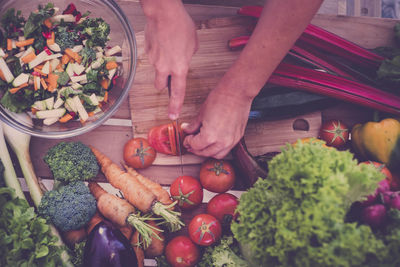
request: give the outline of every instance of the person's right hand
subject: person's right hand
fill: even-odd
[[[180,1],[170,1],[168,8],[158,8],[153,15],[147,16],[147,23],[145,29],[145,37],[146,51],[148,55],[150,63],[154,65],[155,69],[155,86],[159,91],[167,87],[168,76],[171,75],[171,93],[168,111],[169,118],[173,120],[179,116],[184,100],[186,85],[186,78],[192,56],[196,51],[198,46],[196,29],[193,21],[186,11],[183,5]]]

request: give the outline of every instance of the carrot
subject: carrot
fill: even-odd
[[[165,239],[164,235],[161,230],[154,221],[149,221],[148,223],[154,227],[159,230],[153,230],[154,234],[152,237],[152,241],[148,247],[144,249],[144,250],[146,257],[151,258],[162,255],[164,251],[165,245]],[[155,236],[157,236],[160,238],[155,238]]]
[[[53,45],[55,42],[55,33],[53,32],[51,32],[51,38],[47,39],[46,42],[48,46]]]
[[[52,23],[50,19],[51,18],[46,18],[48,19],[44,20],[43,24],[48,28],[50,28],[48,29],[52,28]]]
[[[6,81],[4,74],[1,70],[0,68],[0,79],[4,81]]]
[[[56,66],[56,70],[60,71],[58,72],[63,72],[64,70],[61,63]]]
[[[108,89],[109,85],[109,80],[105,78],[103,79],[102,79],[100,83],[103,89],[104,88],[106,91]]]
[[[48,78],[48,91],[53,92],[57,87],[57,82],[59,75],[58,75],[54,73],[49,73]]]
[[[17,87],[9,89],[9,92],[12,94],[14,94],[19,91],[19,90],[28,86],[28,83],[25,83]]]
[[[66,54],[64,54],[61,59],[61,64],[65,64],[64,65],[68,63],[70,61],[70,57]]]
[[[128,173],[135,177],[138,181],[151,191],[155,195],[156,195],[158,201],[165,205],[168,205],[173,203],[167,190],[163,189],[161,185],[144,176],[140,174],[134,169],[124,164],[124,166]]]
[[[106,63],[106,69],[109,70],[114,69],[118,67],[118,63],[117,65],[116,61],[110,61]]]
[[[12,39],[7,39],[7,50],[9,51],[13,49],[12,45],[13,41]]]
[[[88,222],[86,226],[86,230],[87,234],[91,234],[90,233],[97,224],[104,220],[104,219],[101,214],[97,211],[96,212],[89,222]]]
[[[34,116],[38,110],[38,109],[31,107],[31,112]]]
[[[128,226],[123,226],[125,227],[119,227],[119,229],[123,235],[128,239],[126,240],[130,240],[130,239],[132,235],[133,231],[132,227]]]
[[[18,47],[22,47],[26,46],[31,45],[33,44],[35,39],[33,38],[31,38],[26,40],[20,41],[18,41],[14,44]]]
[[[126,200],[140,210],[146,213],[150,211],[157,215],[163,217],[171,231],[178,231],[184,224],[179,217],[182,213],[171,210],[170,209],[177,203],[175,202],[170,205],[163,205],[151,191],[139,182],[137,178],[124,171],[116,164],[99,151],[93,147],[91,147],[92,150],[97,159],[105,176],[110,184],[122,191],[123,194]]]
[[[137,230],[133,235],[131,239],[131,244],[137,257],[138,267],[144,267],[144,258],[145,260],[144,252],[139,239],[139,233]]]
[[[88,112],[88,116],[91,117],[92,117],[96,114],[92,111],[90,112]]]
[[[109,95],[107,90],[104,95],[104,97],[103,102],[107,103],[108,101],[108,97]]]
[[[39,73],[39,74],[43,76],[47,76],[47,74],[43,73],[40,68],[34,67],[34,71]]]
[[[104,190],[101,186],[94,182],[89,182],[89,188],[91,192],[97,201],[97,207],[99,211],[104,217],[108,219],[113,223],[120,228],[128,226],[132,226],[143,235],[146,244],[150,244],[151,240],[151,236],[153,233],[153,227],[149,225],[144,221],[149,218],[148,216],[140,217],[135,213],[136,211],[135,207],[130,204],[127,200],[119,198],[118,196],[111,194]]]
[[[61,123],[65,123],[71,120],[72,118],[73,120],[73,116],[70,114],[68,113],[66,114],[62,117],[59,119],[60,124]]]
[[[87,234],[85,229],[83,226],[83,228],[75,230],[73,230],[61,233],[64,240],[68,245],[73,246],[73,245],[82,241],[87,237]]]
[[[30,53],[20,59],[26,64],[30,62],[36,58],[36,54],[33,52]]]
[[[73,49],[68,48],[66,50],[65,48],[65,53],[70,57],[76,61],[76,62],[80,64],[81,62],[81,56],[77,53],[72,50]]]
[[[48,88],[47,84],[43,78],[40,79],[41,84],[45,90]]]

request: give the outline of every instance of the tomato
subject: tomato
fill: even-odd
[[[202,164],[200,171],[200,181],[203,187],[208,190],[214,192],[219,193],[223,193],[227,191],[232,188],[235,182],[235,177],[236,177],[234,169],[232,165],[229,161],[224,160],[220,160],[209,158]]]
[[[238,198],[235,196],[229,193],[222,193],[213,197],[207,204],[207,213],[213,216],[218,219],[223,226],[228,225],[230,225],[231,221],[237,218],[237,214],[235,211],[238,204]]]
[[[202,203],[203,197],[203,189],[200,183],[196,178],[189,176],[181,176],[177,178],[173,182],[170,187],[170,194],[173,199],[178,201],[179,207],[186,209],[190,209],[195,207]]]
[[[126,164],[131,167],[138,169],[145,168],[149,166],[154,162],[156,155],[156,151],[151,147],[146,139],[142,138],[131,138],[124,146],[123,153],[123,157]]]
[[[184,134],[181,128],[181,125],[177,126],[175,122],[167,124],[161,125],[151,128],[148,134],[148,139],[150,144],[156,151],[164,154],[173,155],[179,155],[179,153],[183,153],[183,148],[179,147],[179,143],[182,144],[184,138]],[[180,139],[180,142],[177,140]]]
[[[185,267],[194,266],[198,261],[200,257],[200,251],[198,247],[193,243],[191,239],[186,236],[176,236],[171,240],[167,243],[165,250],[165,255],[168,262],[174,267]]]
[[[188,226],[189,236],[193,242],[199,245],[205,246],[209,246],[220,240],[222,230],[220,222],[213,216],[208,214],[197,214],[191,221]]]
[[[347,125],[341,121],[339,120],[329,120],[322,124],[321,128],[319,133],[320,139],[324,140],[328,146],[339,148],[345,145],[349,139],[349,129]]]

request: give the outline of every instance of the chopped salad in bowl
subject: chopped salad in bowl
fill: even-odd
[[[103,18],[91,16],[90,11],[81,13],[72,2],[63,11],[51,2],[44,5],[40,5],[25,18],[20,11],[10,7],[2,16],[0,23],[1,28],[0,33],[0,105],[7,110],[16,113],[27,112],[37,124],[48,126],[56,124],[66,124],[79,121],[83,125],[89,121],[99,113],[103,112],[103,106],[108,105],[110,93],[123,72],[122,44],[109,45],[111,27]]]

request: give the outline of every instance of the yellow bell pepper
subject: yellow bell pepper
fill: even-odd
[[[386,164],[389,169],[394,170],[400,169],[400,121],[392,118],[382,119],[380,122],[368,122],[364,124],[357,124],[352,128],[351,137],[353,147],[356,153],[364,159],[376,161]]]

